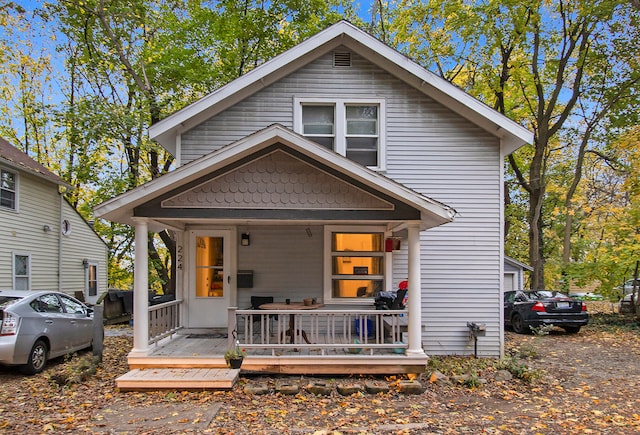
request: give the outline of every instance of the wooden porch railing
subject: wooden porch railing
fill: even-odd
[[[278,349],[319,349],[324,356],[329,349],[365,350],[373,355],[378,351],[384,349],[407,349],[409,344],[398,341],[407,327],[407,310],[337,309],[299,310],[239,310],[233,307],[229,311],[229,327],[230,347],[235,335],[243,349],[268,349],[274,356]]]
[[[183,327],[180,316],[180,306],[183,302],[181,299],[151,306],[148,308],[149,322],[149,345],[157,342],[164,338],[173,334]]]

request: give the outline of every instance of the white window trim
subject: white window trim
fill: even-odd
[[[87,266],[85,270],[85,298],[93,298],[99,295],[100,291],[99,286],[99,263],[94,261],[89,261]],[[90,273],[90,269],[94,266],[96,270],[95,278],[96,284],[96,295],[90,295],[89,281]]]
[[[16,256],[22,256],[27,257],[27,273],[26,277],[28,282],[27,290],[32,290],[32,272],[31,274],[32,265],[31,254],[26,252],[14,251],[12,253],[12,271],[11,269],[12,277],[12,288],[16,290],[16,275],[15,271],[16,261]]]
[[[323,275],[324,279],[323,290],[323,300],[326,304],[361,305],[365,299],[361,298],[334,298],[332,294],[332,282],[333,278],[332,267],[332,233],[337,232],[383,233],[385,238],[391,235],[384,225],[377,226],[371,225],[366,226],[356,225],[326,225],[324,228],[324,236]],[[383,273],[383,289],[386,289],[388,281],[391,279],[390,270],[386,265],[391,263],[391,259],[387,253],[383,253],[384,257],[385,265]]]
[[[386,171],[386,105],[384,99],[332,98],[298,97],[294,97],[294,131],[303,135],[302,114],[302,104],[334,105],[335,109],[334,132],[335,138],[334,142],[335,152],[344,156],[346,155],[346,105],[375,105],[379,107],[378,120],[378,166],[368,166],[369,169],[380,171]]]
[[[12,169],[2,166],[0,166],[0,170],[8,172],[13,174],[15,183],[14,190],[14,208],[4,207],[6,206],[0,206],[0,210],[15,212],[19,212],[19,192],[20,174],[16,171]]]

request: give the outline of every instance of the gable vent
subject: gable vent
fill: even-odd
[[[333,66],[336,67],[351,67],[351,53],[349,52],[334,52],[333,59]]]

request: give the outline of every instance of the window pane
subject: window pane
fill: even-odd
[[[362,147],[358,146],[359,147],[354,146],[354,138],[348,138],[347,144],[346,157],[364,166],[378,166],[378,154],[377,149],[366,149],[373,144],[377,145],[377,140],[367,141],[368,138],[357,138],[358,145],[362,144]],[[366,141],[369,143],[364,143]]]
[[[383,275],[383,257],[363,257],[341,256],[334,257],[332,275]]]
[[[16,193],[5,190],[0,190],[0,206],[15,209],[15,194]]]
[[[91,296],[96,296],[97,294],[97,266],[95,265],[90,265],[89,268],[88,291],[88,295]]]
[[[3,189],[7,189],[13,191],[15,190],[15,177],[13,173],[6,171],[1,171],[0,187]]]
[[[312,136],[314,137],[309,137],[309,139],[328,149],[333,150],[334,148],[334,138],[332,137],[326,137]]]
[[[348,135],[377,135],[377,125],[378,115],[377,106],[347,106],[346,111],[347,124],[346,125],[346,131]]]
[[[333,233],[333,242],[332,251],[348,251],[371,252],[383,252],[383,233]]]
[[[383,286],[382,280],[333,280],[332,291],[332,296],[335,298],[346,298],[369,297],[374,297],[377,291],[382,290]]]
[[[223,245],[224,239],[221,237],[196,237],[196,296],[201,297],[223,297],[223,276],[224,272],[223,267],[223,254],[224,250]]]
[[[28,277],[16,277],[15,280],[15,290],[28,290],[29,288],[29,281]]]
[[[312,106],[306,105],[302,107],[303,134],[308,135],[334,135],[334,106]]]
[[[28,271],[28,256],[19,255],[15,255],[15,259],[14,274],[17,276],[26,276]]]
[[[63,296],[60,298],[62,298],[65,310],[67,313],[76,314],[81,314],[86,315],[86,312],[83,305],[69,298]]]
[[[377,135],[377,125],[376,121],[347,121],[347,134],[352,135]]]

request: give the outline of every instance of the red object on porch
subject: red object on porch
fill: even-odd
[[[399,289],[408,289],[408,282],[406,279],[405,281],[401,281],[399,284]]]

